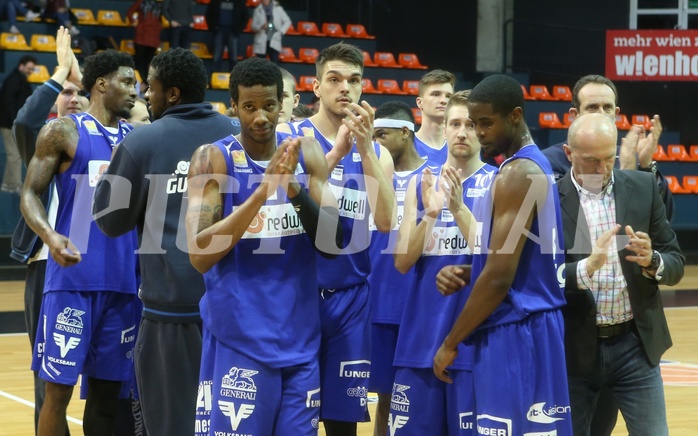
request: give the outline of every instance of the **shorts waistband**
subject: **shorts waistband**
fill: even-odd
[[[149,302],[143,302],[144,307],[143,309],[142,316],[148,319],[167,322],[180,322],[184,323],[193,322],[201,322],[201,317],[198,305],[191,305],[177,306],[165,305]]]

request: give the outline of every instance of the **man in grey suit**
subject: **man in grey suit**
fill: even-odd
[[[608,385],[616,397],[630,434],[658,436],[668,434],[663,387],[659,367],[660,357],[672,344],[657,284],[673,285],[679,282],[684,272],[684,260],[675,235],[666,218],[665,208],[652,174],[635,171],[614,170],[617,135],[616,125],[604,114],[587,114],[576,119],[569,130],[565,152],[573,167],[558,183],[566,249],[566,277],[565,340],[574,435],[589,435],[589,428],[600,388]],[[627,237],[615,236],[621,232]]]

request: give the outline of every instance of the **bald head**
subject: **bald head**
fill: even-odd
[[[564,145],[565,152],[572,165],[573,175],[580,185],[593,192],[598,192],[609,183],[616,157],[617,129],[615,123],[607,115],[599,113],[591,113],[580,116],[574,120],[568,131],[568,144]]]
[[[614,121],[604,114],[598,113],[591,113],[577,117],[571,125],[568,131],[568,144],[573,148],[581,146],[591,140],[602,141],[606,143],[610,142],[615,150],[615,146],[617,141],[617,128]]]

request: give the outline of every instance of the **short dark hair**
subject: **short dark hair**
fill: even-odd
[[[108,49],[94,54],[85,58],[82,82],[84,89],[90,92],[99,77],[107,77],[118,71],[120,67],[126,67],[135,68],[132,56],[127,53],[117,51],[112,49]]]
[[[25,55],[20,58],[20,59],[18,63],[18,66],[22,65],[26,65],[27,63],[31,62],[38,65],[38,61],[36,57],[32,55]]]
[[[427,87],[434,85],[448,83],[455,87],[456,77],[450,72],[445,70],[438,69],[427,72],[420,80],[419,83],[419,88],[418,93],[421,97]]]
[[[259,85],[262,86],[277,86],[277,98],[281,102],[283,94],[283,80],[280,68],[275,64],[263,58],[252,57],[237,63],[231,72],[229,84],[229,89],[232,100],[237,103],[239,96],[239,86],[250,87]]]
[[[205,100],[205,94],[208,81],[208,75],[206,69],[202,60],[189,50],[179,47],[161,53],[153,58],[150,65],[155,71],[156,77],[161,83],[164,90],[170,89],[175,87],[179,89],[180,93],[180,102],[185,104],[200,103]]]
[[[520,83],[511,77],[500,74],[495,74],[486,77],[475,86],[471,91],[469,98],[469,103],[476,103],[491,104],[494,113],[506,116],[510,113],[517,107],[524,109],[524,101],[523,92]]]
[[[599,75],[586,75],[579,79],[574,86],[572,93],[572,106],[578,110],[580,110],[579,92],[586,84],[592,83],[606,85],[611,88],[614,94],[615,98],[615,105],[618,106],[618,95],[616,87],[613,82],[609,79],[603,76]]]
[[[407,121],[414,123],[415,122],[413,113],[410,107],[405,103],[401,101],[388,101],[380,106],[375,113],[375,119],[387,118],[392,119]]]
[[[322,70],[327,62],[337,60],[344,62],[350,65],[358,66],[363,73],[364,66],[363,59],[363,52],[357,47],[353,45],[341,42],[324,49],[320,52],[315,61],[316,67],[316,74],[319,80],[322,74]]]
[[[314,114],[313,110],[308,107],[308,106],[304,104],[300,104],[294,108],[292,112],[293,116],[296,117],[308,118]]]

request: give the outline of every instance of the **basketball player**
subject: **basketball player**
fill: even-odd
[[[186,221],[191,263],[204,275],[206,292],[200,304],[203,327],[203,346],[195,434],[317,435],[320,397],[320,375],[318,361],[320,338],[319,300],[315,256],[316,232],[326,238],[335,232],[339,238],[336,202],[327,183],[327,167],[322,150],[313,138],[291,138],[275,131],[282,98],[282,74],[277,66],[262,58],[251,58],[238,63],[232,71],[230,84],[231,102],[239,117],[242,129],[241,133],[198,148],[193,155],[189,173],[189,203]],[[300,185],[303,180],[309,189]]]
[[[432,165],[439,166],[444,164],[449,154],[448,149],[443,137],[444,119],[446,106],[454,90],[456,79],[452,73],[444,70],[434,70],[424,74],[419,83],[419,95],[416,99],[417,106],[422,112],[422,124],[415,136],[415,144],[418,153]]]
[[[90,210],[94,187],[110,160],[113,148],[131,129],[118,119],[128,117],[136,99],[135,80],[132,56],[112,50],[107,50],[86,58],[82,81],[84,88],[90,90],[91,98],[86,113],[69,115],[49,122],[39,133],[36,152],[28,167],[27,178],[21,197],[20,207],[27,223],[48,247],[51,255],[48,261],[41,313],[42,324],[38,332],[32,368],[47,382],[46,399],[39,418],[39,435],[64,435],[66,430],[65,413],[79,374],[88,378],[89,389],[86,400],[83,425],[86,434],[111,434],[114,430],[114,419],[118,394],[122,382],[130,379],[132,365],[133,333],[138,315],[135,309],[136,279],[135,234],[128,234],[114,239],[104,236],[92,221]],[[41,198],[55,176],[59,200],[55,230],[50,226]]]

